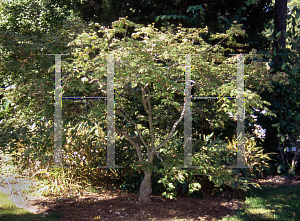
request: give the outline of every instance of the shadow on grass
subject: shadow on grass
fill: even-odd
[[[269,186],[267,187],[262,187],[262,190],[258,189],[253,189],[254,196],[247,197],[244,205],[242,209],[234,216],[221,219],[224,221],[227,220],[233,221],[242,220],[259,220],[263,221],[274,220],[287,221],[296,220],[300,220],[300,186],[283,186],[273,187]]]

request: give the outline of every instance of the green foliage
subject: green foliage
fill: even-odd
[[[265,123],[266,119],[263,117],[259,117],[259,124],[266,128],[271,126],[276,129],[276,133],[280,143],[290,140],[296,141],[299,137],[299,128],[297,128],[298,122],[299,106],[300,104],[297,99],[299,96],[299,90],[295,89],[299,87],[299,52],[299,24],[297,23],[300,13],[300,9],[294,6],[287,16],[287,29],[284,34],[286,37],[286,49],[284,49],[279,52],[274,50],[272,56],[269,57],[274,61],[276,56],[280,56],[283,60],[280,62],[272,62],[269,64],[271,72],[273,76],[271,83],[273,88],[269,93],[266,91],[260,95],[265,99],[272,102],[270,108],[274,114],[278,117],[270,122],[269,118]],[[266,28],[266,33],[270,39],[274,41],[278,40],[280,33],[273,32],[274,28],[274,24],[269,24]],[[288,162],[283,162],[283,164],[288,164]],[[292,162],[296,163],[295,158]]]
[[[246,163],[249,167],[249,170],[247,170],[247,177],[256,178],[257,178],[259,174],[262,178],[264,169],[265,171],[269,169],[270,167],[268,163],[268,161],[272,160],[269,155],[275,154],[277,153],[263,153],[263,148],[261,147],[257,147],[255,140],[252,138],[245,140],[245,155]],[[233,138],[232,141],[230,141],[228,146],[226,147],[231,150],[235,150],[237,141]]]
[[[250,1],[224,1],[222,0],[208,1],[201,5],[193,5],[196,3],[182,0],[167,1],[163,2],[158,0],[136,1],[104,0],[105,1],[81,0],[51,0],[53,5],[57,5],[61,8],[66,7],[66,11],[70,10],[85,21],[90,22],[95,22],[108,27],[114,21],[120,17],[124,17],[128,16],[128,19],[136,23],[143,24],[149,24],[156,22],[155,27],[159,28],[163,26],[165,21],[177,26],[181,23],[184,27],[203,28],[207,26],[210,32],[214,33],[219,32],[223,32],[229,28],[233,22],[237,22],[242,25],[249,37],[241,37],[237,40],[243,44],[242,50],[250,51],[253,47],[259,50],[264,50],[269,46],[270,42],[265,37],[260,34],[263,29],[265,24],[269,22],[273,17],[273,9],[272,0]],[[213,44],[217,43],[205,37],[206,42]]]
[[[228,187],[238,191],[246,192],[249,189],[248,184],[250,184],[247,178],[244,179],[238,175],[239,170],[235,171],[225,167],[232,166],[236,163],[236,152],[235,148],[232,148],[233,143],[227,144],[220,140],[211,140],[213,134],[206,139],[205,143],[200,142],[196,142],[193,147],[193,166],[198,166],[198,169],[190,169],[180,170],[178,167],[183,165],[183,143],[177,139],[170,143],[169,147],[163,151],[163,162],[161,162],[162,167],[156,171],[158,174],[162,174],[164,176],[157,182],[164,184],[165,189],[162,195],[171,199],[176,197],[178,193],[179,187],[182,189],[182,193],[188,193],[191,197],[202,192],[207,193],[207,187],[203,186],[206,178],[213,183],[212,188],[216,190],[219,189],[224,192]],[[262,155],[260,150],[253,153],[246,151],[247,160],[249,163],[251,174],[257,169],[256,166],[265,167],[267,163],[263,163],[268,159],[268,155]],[[193,174],[200,174],[202,178],[201,180],[195,179]],[[212,190],[211,194],[214,195],[216,192]],[[254,162],[255,159],[259,159],[258,162]],[[251,183],[255,187],[258,185]],[[259,149],[253,147],[252,145],[252,149]]]
[[[186,27],[193,27],[202,28],[207,27],[210,33],[224,32],[224,31],[229,29],[232,23],[235,23],[243,25],[243,29],[245,29],[248,36],[240,37],[237,40],[244,45],[238,48],[248,52],[253,48],[257,48],[259,50],[264,50],[271,43],[268,39],[260,34],[264,28],[264,24],[269,22],[273,17],[273,13],[272,0],[254,1],[219,1],[207,2],[201,5],[188,5],[188,8],[183,7],[177,14],[173,12],[162,13],[155,18],[157,22],[161,20],[175,25],[182,24]],[[206,42],[210,42],[213,44],[218,43],[208,38],[205,38]]]
[[[10,102],[9,100],[3,101],[5,100],[1,100],[1,104],[2,102],[4,103],[0,105],[0,119],[2,119],[4,115],[5,115],[13,108],[11,107],[10,106]]]
[[[191,18],[187,16],[181,15],[165,15],[157,16],[155,20],[156,22],[160,20],[160,19],[164,21],[165,20],[169,20],[173,19],[176,20],[176,19],[180,21],[185,20],[195,25],[198,23],[197,26],[199,26],[199,24],[203,24],[205,19],[204,17],[205,13],[204,12],[204,8],[201,6],[203,5],[196,5],[192,6],[189,6],[187,9],[187,13],[192,11],[193,17]],[[198,11],[200,12],[196,13],[194,13]]]
[[[54,108],[53,105],[53,58],[50,59],[44,54],[49,53],[61,53],[65,46],[83,26],[79,19],[73,16],[66,17],[61,9],[50,4],[46,1],[37,3],[33,2],[23,1],[19,3],[15,2],[1,5],[1,9],[7,20],[1,20],[1,42],[1,59],[0,77],[4,79],[5,86],[11,86],[10,89],[1,91],[4,96],[4,100],[10,101],[11,109],[5,104],[2,116],[0,137],[1,147],[3,150],[13,154],[14,162],[18,163],[20,170],[27,170],[32,175],[38,171],[41,179],[41,171],[52,166],[53,160],[53,121],[48,119],[53,119]],[[92,182],[99,179],[99,170],[96,178],[92,177],[95,173],[95,169],[91,168],[84,171],[84,176],[78,180],[81,173],[78,169],[71,168],[64,176],[59,176],[60,171],[48,172],[48,180],[53,181],[46,192],[54,194],[61,193],[71,186],[82,185],[86,182]],[[70,182],[74,177],[74,183]],[[63,45],[57,45],[58,42]],[[59,186],[56,182],[60,182]],[[56,186],[50,186],[56,184]]]
[[[2,2],[0,9],[1,15],[0,19],[1,21],[0,25],[0,29],[5,30],[3,29],[10,30],[16,32],[21,32],[25,34],[41,32],[49,32],[54,29],[61,28],[62,21],[66,16],[63,8],[58,7],[51,4],[48,0],[38,1],[32,1],[24,0],[17,2],[19,1]]]
[[[211,141],[213,133],[210,137],[209,135],[205,143],[199,142],[195,142],[193,148],[193,166],[200,166],[197,170],[186,169],[182,170],[177,167],[184,165],[183,154],[183,141],[178,136],[170,141],[169,145],[158,154],[154,161],[154,170],[155,174],[152,179],[152,194],[156,194],[160,193],[164,196],[171,199],[176,199],[180,189],[183,194],[188,194],[192,197],[198,197],[202,198],[211,188],[215,190],[210,193],[215,196],[217,193],[223,195],[226,188],[230,187],[242,193],[248,189],[247,186],[250,182],[237,175],[240,172],[245,172],[246,177],[251,178],[255,178],[263,171],[268,168],[267,160],[269,160],[268,154],[262,154],[262,147],[255,147],[255,142],[250,139],[246,141],[246,161],[250,168],[249,170],[234,170],[226,169],[225,166],[234,166],[236,162],[236,141],[233,140],[227,144],[220,140]],[[124,171],[120,170],[120,174],[124,176],[121,189],[133,192],[138,193],[138,188],[142,180],[141,174],[132,170],[128,173],[123,173]],[[202,174],[201,180],[195,178],[194,174]],[[204,184],[209,181],[213,183],[211,187]],[[253,186],[257,187],[257,184],[251,183]],[[130,161],[125,161],[129,163]]]
[[[200,35],[207,33],[207,29],[175,27],[166,28],[159,31],[151,24],[146,27],[122,18],[112,24],[112,28],[103,27],[96,23],[85,24],[73,17],[64,19],[63,28],[51,33],[40,33],[40,35],[23,35],[27,30],[19,29],[23,32],[2,31],[3,44],[1,49],[6,53],[1,62],[0,75],[7,78],[9,85],[15,85],[15,89],[9,89],[4,96],[10,99],[14,108],[2,123],[1,131],[7,138],[1,145],[3,149],[9,147],[11,152],[19,152],[20,164],[28,168],[38,162],[48,162],[53,153],[53,144],[51,140],[53,111],[53,89],[53,77],[54,63],[45,56],[44,52],[60,53],[68,49],[71,53],[72,57],[62,62],[63,72],[63,95],[90,96],[106,96],[106,79],[107,53],[113,53],[115,61],[115,101],[117,141],[123,139],[124,134],[120,134],[120,129],[137,143],[142,135],[143,139],[134,150],[132,139],[128,148],[142,157],[133,161],[132,157],[124,158],[132,161],[126,165],[132,169],[151,167],[156,173],[161,169],[148,158],[149,150],[160,151],[167,149],[162,145],[157,148],[166,138],[174,123],[179,117],[183,107],[185,62],[184,57],[178,54],[203,54],[192,58],[194,87],[198,96],[234,96],[236,92],[235,82],[236,62],[235,58],[227,58],[224,53],[231,50],[220,45],[211,45],[206,43]],[[64,136],[69,136],[63,146],[64,156],[64,163],[72,166],[71,171],[62,176],[62,172],[53,172],[54,179],[67,181],[73,173],[80,185],[89,184],[90,180],[98,180],[96,166],[103,163],[104,149],[96,132],[98,126],[93,123],[98,122],[105,123],[106,105],[100,100],[95,104],[73,104],[69,100],[63,107],[64,114],[73,116],[64,118],[66,130]],[[210,179],[219,186],[223,184],[221,180],[227,179],[233,184],[230,172],[225,172],[224,165],[230,163],[223,143],[220,148],[213,145],[201,154],[207,155],[203,159],[200,154],[196,155],[196,165],[203,165],[203,174],[212,174]],[[246,92],[246,111],[251,113],[252,107],[262,107],[266,104],[256,92],[268,88],[268,76],[260,75],[267,67],[255,61],[245,67],[254,74],[245,77],[246,87],[254,86]],[[231,119],[228,112],[235,113],[235,105],[231,101],[221,99],[207,111],[215,114],[205,118],[207,122],[212,122],[212,129],[224,128],[225,122],[217,123],[219,119]],[[174,163],[182,163],[181,161],[168,158],[164,169],[157,174],[174,174],[171,178],[165,177],[161,179],[168,191],[164,194],[169,197],[174,197],[173,192],[177,182],[182,183],[187,172],[173,170]],[[232,24],[230,29],[223,33],[212,34],[211,39],[223,40],[228,45],[238,45],[235,38],[245,34],[240,25]],[[199,185],[192,182],[188,186],[192,192],[199,189]],[[50,50],[51,46],[58,40],[64,45]],[[135,28],[133,35],[127,34],[131,27]],[[37,128],[32,131],[30,127],[34,122]],[[250,58],[259,58],[257,54],[253,53]],[[122,162],[121,154],[117,156],[118,162]],[[181,123],[178,127],[182,131],[184,127]],[[122,151],[123,147],[119,145],[117,150]],[[30,43],[16,44],[21,41]],[[229,78],[229,84],[223,81]],[[266,88],[258,87],[260,83]],[[58,184],[50,188],[57,188]],[[214,164],[213,169],[209,163]],[[173,156],[178,156],[174,151]],[[214,119],[217,114],[218,120]]]

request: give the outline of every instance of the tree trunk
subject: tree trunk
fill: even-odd
[[[299,147],[298,136],[299,138],[298,127],[298,123],[296,123],[295,128],[296,129],[295,134],[294,141],[295,139],[295,146],[296,148],[294,156],[292,160],[291,170],[294,171],[296,166],[298,162]]]
[[[140,186],[139,197],[139,201],[144,203],[147,202],[151,202],[152,185],[151,181],[152,171],[148,169],[145,169],[144,172],[144,178]]]
[[[279,55],[278,55],[281,51],[280,46],[283,50],[285,48],[286,44],[286,40],[283,32],[287,31],[286,30],[286,24],[287,4],[287,0],[276,0],[275,3],[275,14],[274,18],[275,32],[275,36],[280,30],[281,32],[281,36],[279,40],[274,40],[273,45],[273,50],[276,49],[277,54],[275,57],[275,62],[281,63],[280,62],[282,61],[282,57]]]
[[[269,129],[266,129],[264,142],[263,144],[265,151],[269,153],[272,152],[277,152],[278,150],[278,146],[280,145],[278,141],[277,133],[276,129],[271,128],[267,128]]]
[[[294,171],[296,166],[297,166],[298,162],[298,152],[299,148],[296,148],[296,151],[293,157],[292,161],[291,170]]]
[[[280,46],[283,50],[284,49],[286,45],[286,40],[283,32],[286,31],[286,22],[287,4],[287,0],[276,0],[275,3],[275,11],[274,20],[275,30],[274,32],[275,36],[280,30],[281,32],[281,36],[279,40],[274,40],[273,43],[273,52],[275,48],[277,53],[277,54],[274,58],[273,56],[273,61],[275,62],[277,67],[279,66],[282,61],[282,56],[278,55],[281,51]],[[264,144],[264,148],[269,152],[277,151],[280,144],[278,140],[277,134],[279,133],[272,128],[266,128],[266,134]],[[269,125],[275,124],[274,123],[274,121],[269,121]],[[271,73],[274,74],[276,73]]]

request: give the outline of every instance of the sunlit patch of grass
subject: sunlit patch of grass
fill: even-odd
[[[230,217],[224,217],[221,221],[226,221],[255,220],[279,220],[283,221],[300,220],[300,197],[299,193],[300,191],[300,187],[286,186],[281,187],[263,187],[262,186],[263,190],[255,189],[253,190],[254,194],[253,196],[247,198],[242,209],[234,216]]]
[[[43,220],[48,221],[53,220],[53,221],[57,220],[58,221],[60,217],[56,214],[42,215],[44,214],[33,214],[26,210],[18,208],[15,205],[5,194],[1,193],[0,194],[0,220],[3,221],[15,221],[19,220],[26,221],[34,221]]]

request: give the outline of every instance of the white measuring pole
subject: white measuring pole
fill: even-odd
[[[191,168],[192,166],[192,123],[191,102],[191,54],[186,54],[185,57],[185,102],[184,123],[184,167]]]

